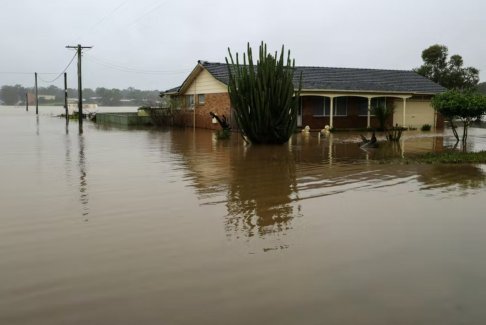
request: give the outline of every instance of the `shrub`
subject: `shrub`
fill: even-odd
[[[287,142],[296,129],[297,113],[301,83],[296,92],[293,82],[295,61],[290,59],[290,50],[285,61],[283,45],[280,56],[268,54],[266,44],[261,42],[258,61],[254,65],[251,46],[247,45],[247,56],[243,53],[243,64],[239,62],[238,53],[235,61],[229,49],[229,58],[225,58],[228,65],[229,77],[228,90],[231,102],[235,112],[234,117],[244,137],[253,143],[281,144]]]
[[[391,142],[397,142],[400,140],[402,133],[405,129],[402,127],[398,126],[398,124],[396,124],[396,126],[386,130],[386,139]]]
[[[379,123],[379,130],[381,131],[385,131],[386,129],[386,121],[393,115],[394,111],[394,107],[393,105],[389,106],[379,105],[375,107],[374,106],[373,111]]]
[[[454,135],[457,141],[460,140],[455,122],[456,119],[460,119],[463,124],[463,131],[462,142],[465,143],[468,135],[468,128],[472,121],[485,114],[486,112],[486,96],[476,93],[453,91],[450,90],[436,95],[432,98],[432,105],[449,123],[452,129]]]

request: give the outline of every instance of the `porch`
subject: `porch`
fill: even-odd
[[[378,106],[393,107],[395,112],[386,122],[387,125],[393,125],[398,124],[407,128],[407,99],[411,98],[411,95],[401,95],[379,94],[368,95],[360,94],[326,94],[322,93],[304,94],[301,95],[298,119],[298,126],[304,126],[308,125],[312,129],[322,129],[327,125],[332,128],[358,129],[379,127],[379,120],[374,116],[373,108]]]

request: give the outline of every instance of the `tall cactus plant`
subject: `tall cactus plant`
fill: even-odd
[[[267,53],[267,46],[262,41],[259,51],[259,58],[255,65],[253,59],[251,46],[247,45],[247,55],[243,54],[243,63],[240,64],[237,52],[235,61],[229,48],[229,56],[226,60],[229,72],[228,90],[236,122],[245,138],[255,144],[281,144],[287,142],[295,130],[297,123],[297,112],[302,79],[301,75],[297,91],[293,83],[295,66],[295,60],[290,60],[290,50],[285,61],[284,56],[284,46],[279,57],[276,51],[274,56]]]

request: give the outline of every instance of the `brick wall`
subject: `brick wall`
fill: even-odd
[[[213,112],[220,116],[225,115],[235,130],[234,121],[231,121],[231,116],[230,109],[231,105],[228,93],[216,93],[212,94],[205,94],[205,104],[197,104],[196,109],[196,127],[208,129],[221,129],[218,123],[213,124],[209,112]],[[367,116],[359,116],[359,109],[356,97],[348,97],[347,116],[334,116],[333,123],[335,128],[365,128],[367,124]],[[314,116],[310,108],[315,97],[302,96],[303,106],[302,127],[308,125],[313,129],[321,129],[329,124],[329,116]],[[194,111],[189,110],[182,115],[182,125],[189,127],[193,127]],[[371,116],[371,128],[379,128],[379,122],[375,117]],[[438,113],[437,124],[437,128],[443,128],[444,124],[443,118]],[[387,98],[387,105],[393,105],[393,98]],[[387,126],[392,126],[394,123],[391,117],[387,122]]]
[[[196,127],[198,128],[213,129],[220,129],[219,123],[212,123],[212,119],[209,113],[212,112],[220,116],[225,115],[228,120],[230,119],[230,101],[228,93],[216,93],[212,94],[205,94],[205,103],[203,104],[196,103],[195,113]],[[183,125],[187,127],[193,126],[194,114],[194,110],[187,110],[183,115]]]
[[[367,116],[363,116],[359,115],[359,105],[357,97],[348,97],[347,110],[347,116],[333,116],[333,127],[338,128],[346,128],[350,129],[367,128]],[[303,114],[302,119],[302,125],[304,128],[307,124],[313,129],[323,129],[326,125],[330,125],[330,116],[315,116],[312,107],[319,104],[319,102],[323,100],[313,96],[303,96],[302,99]],[[379,128],[379,122],[376,117],[371,116],[370,122],[371,128]],[[390,98],[387,98],[387,105],[392,105],[394,99]],[[392,117],[386,122],[390,127],[393,123],[393,119]]]
[[[333,127],[340,129],[359,129],[366,128],[368,121],[368,117],[365,115],[360,115],[359,106],[359,101],[364,99],[358,97],[352,96],[348,97],[347,110],[347,116],[333,116]],[[309,125],[311,129],[319,130],[330,124],[329,122],[330,118],[329,116],[318,116],[314,115],[313,108],[317,105],[322,105],[322,98],[315,96],[302,96],[302,127]],[[377,118],[371,115],[370,120],[370,128],[379,128],[380,124]],[[394,97],[387,97],[386,102],[388,107],[394,104]],[[385,122],[388,127],[393,126],[393,115]]]

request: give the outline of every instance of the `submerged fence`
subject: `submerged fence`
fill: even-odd
[[[138,113],[134,112],[132,113],[98,113],[96,116],[96,123],[103,124],[117,125],[124,126],[134,126],[151,125],[152,123],[150,116],[140,116]]]

